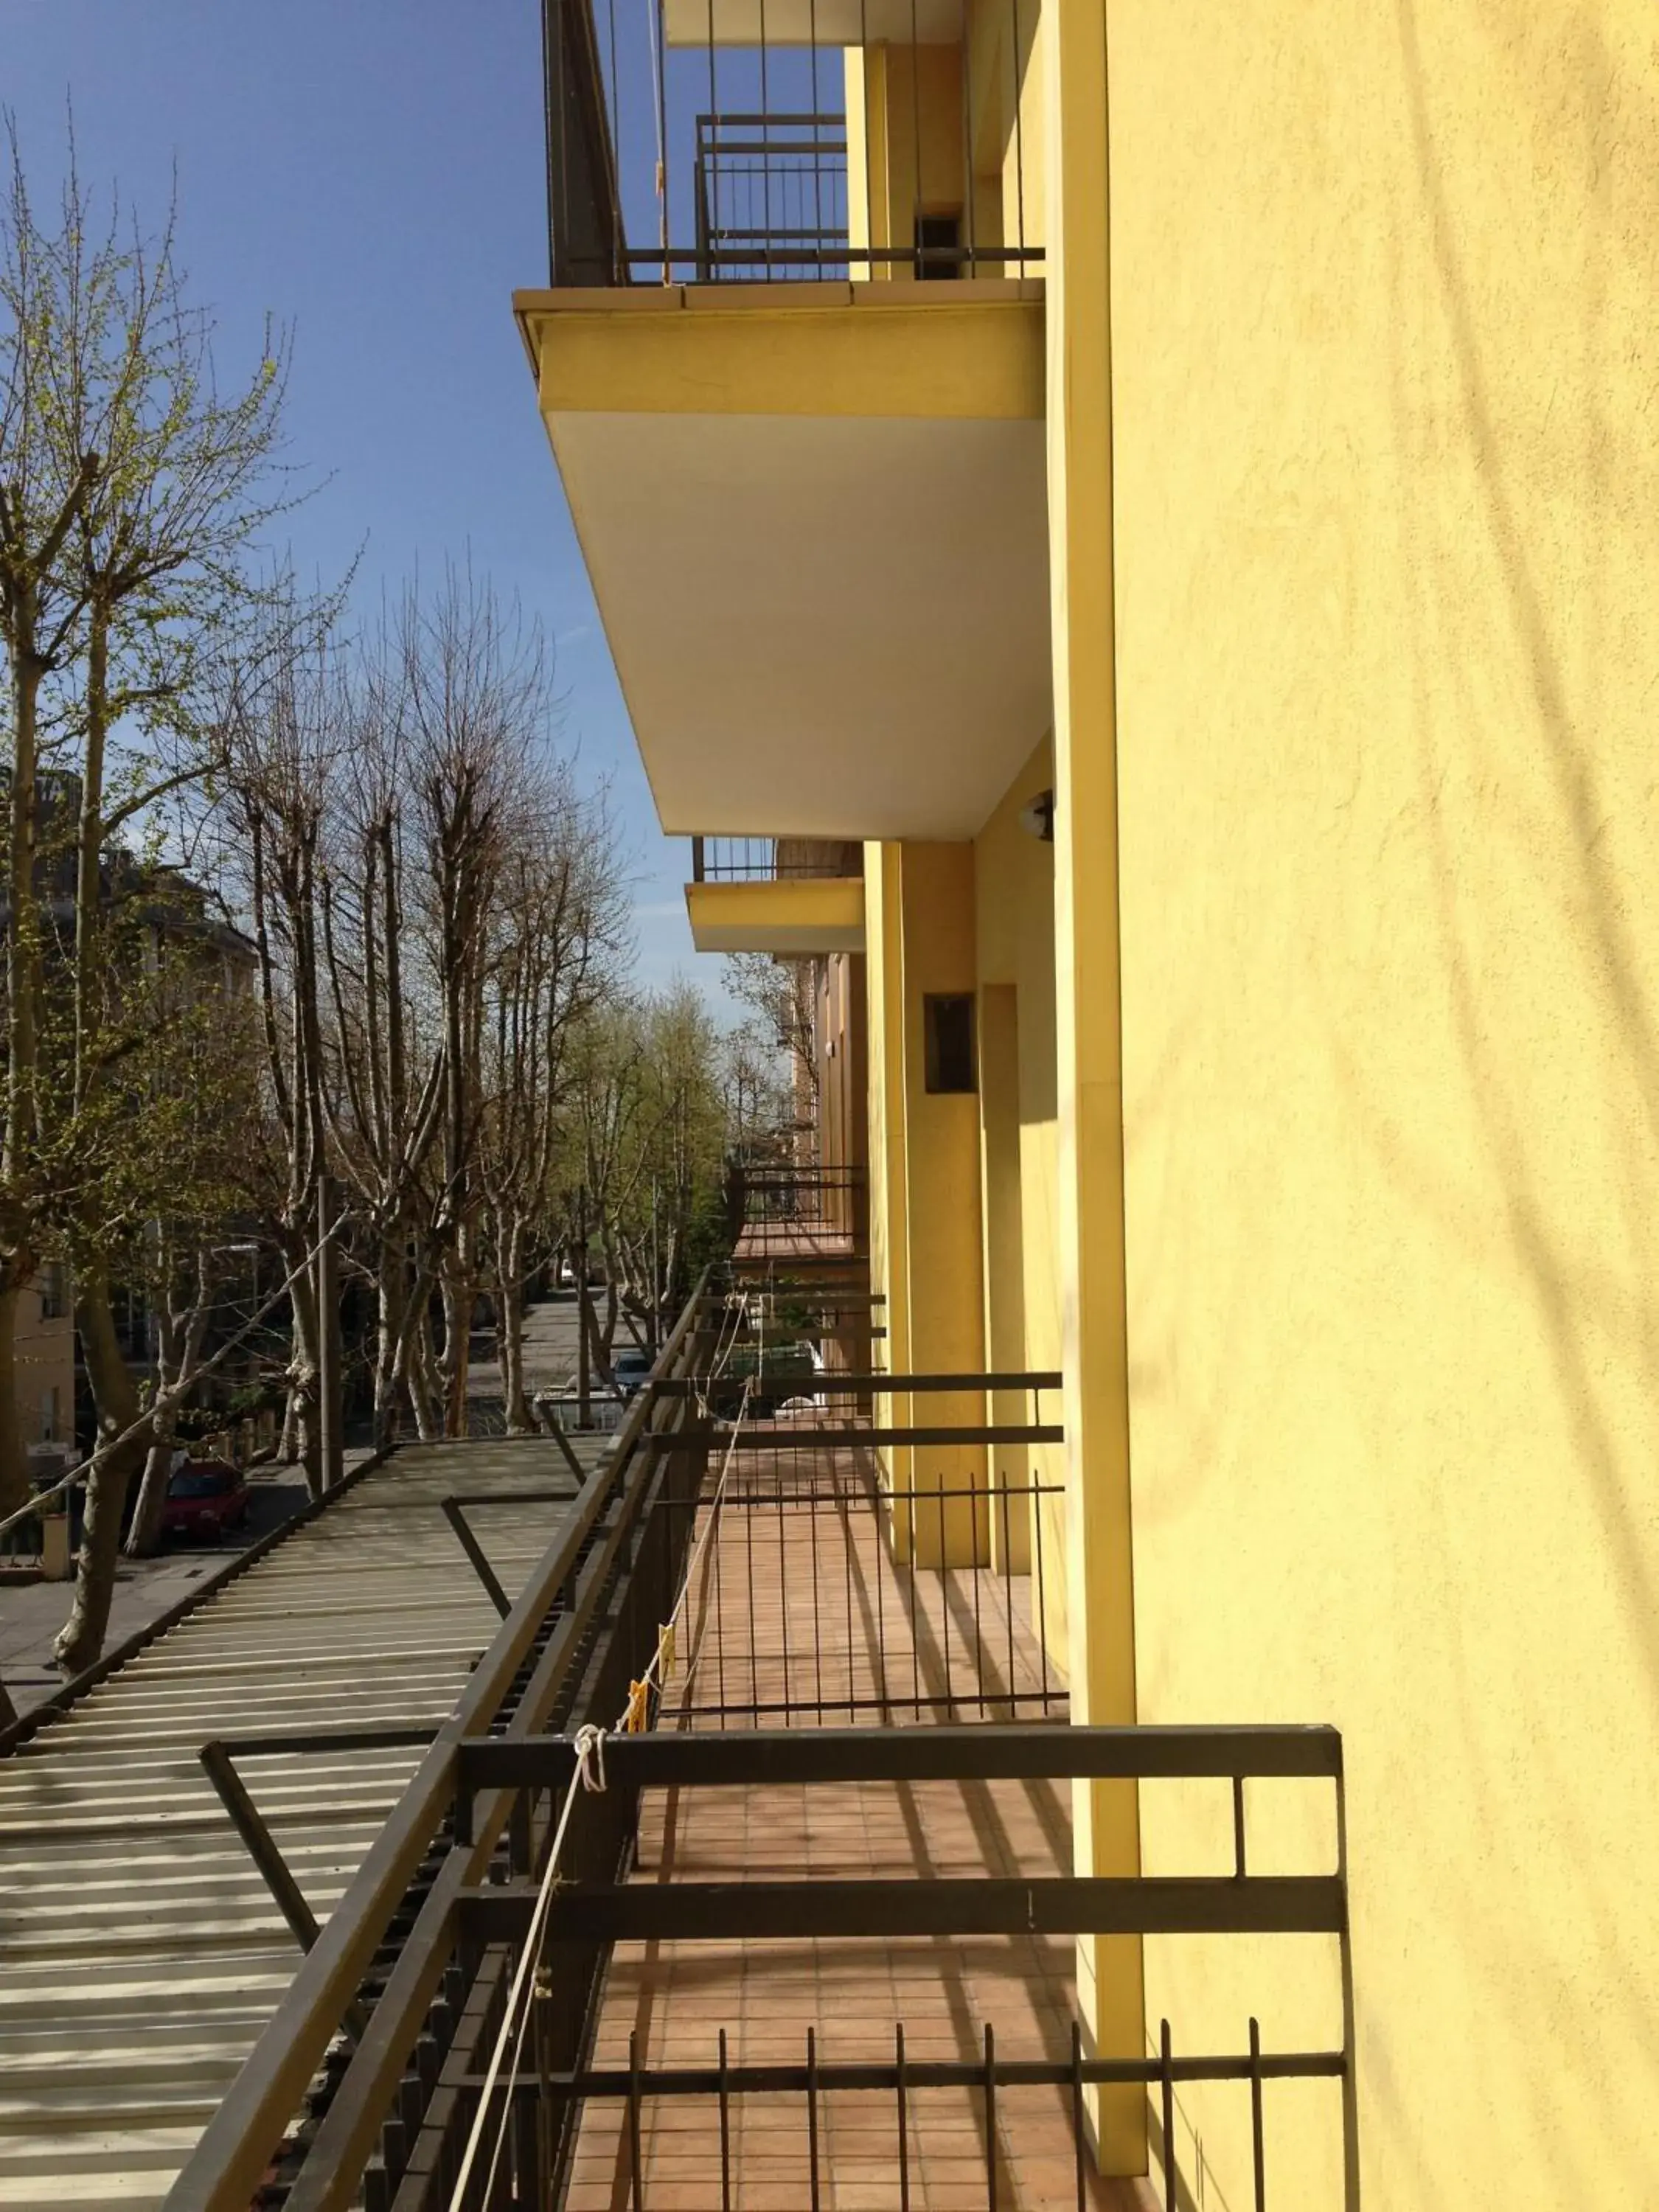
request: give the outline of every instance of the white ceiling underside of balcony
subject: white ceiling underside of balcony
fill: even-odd
[[[667,832],[961,839],[976,833],[1051,722],[1043,423],[1036,421],[582,412],[550,416],[555,451],[664,830]]]
[[[961,40],[965,0],[665,0],[664,18],[670,46],[717,45],[760,46],[779,46],[817,45],[820,48],[884,43],[956,44]]]

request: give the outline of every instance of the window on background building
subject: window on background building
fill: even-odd
[[[59,1442],[60,1394],[58,1386],[52,1386],[43,1391],[40,1402],[40,1440],[44,1443]]]
[[[46,1264],[39,1274],[39,1291],[40,1304],[40,1317],[43,1322],[62,1318],[66,1311],[66,1297],[64,1271],[61,1262],[53,1261]]]
[[[924,997],[925,1055],[925,1087],[929,1093],[971,1093],[977,1090],[973,994],[928,994]]]

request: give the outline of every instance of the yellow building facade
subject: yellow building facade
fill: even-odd
[[[1659,1583],[1659,1304],[1648,1250],[1659,1205],[1659,951],[1648,699],[1658,672],[1659,39],[1636,0],[1404,0],[1389,9],[1156,0],[955,0],[918,48],[896,36],[845,50],[848,275],[554,288],[516,303],[553,443],[665,829],[864,841],[861,896],[777,882],[715,918],[755,945],[837,963],[825,1034],[857,1032],[864,1114],[848,1105],[844,1048],[827,1158],[868,1162],[868,1246],[892,1373],[1058,1370],[1065,1380],[1042,1623],[1080,1721],[1335,1724],[1345,1744],[1345,1832],[1302,1784],[1252,1784],[1246,1811],[1253,1868],[1348,1874],[1351,1963],[1316,1939],[1110,1940],[1080,1960],[1080,2006],[1097,2050],[1139,2056],[1170,2017],[1190,2049],[1234,2047],[1253,2014],[1279,2049],[1352,2041],[1350,2170],[1337,2100],[1299,2087],[1268,2106],[1275,2203],[1505,2207],[1650,2203],[1659,2172],[1659,2081],[1644,2030],[1659,2002],[1659,1945],[1641,1908],[1659,1843],[1653,1591]],[[1224,1863],[1234,1830],[1224,1789],[1080,1785],[1073,1826],[1080,1870],[1182,1874]],[[1194,2203],[1251,2203],[1249,2106],[1221,2084],[1183,2088],[1172,2151]],[[1138,2090],[1102,2100],[1106,2166],[1160,2175],[1170,2149]],[[949,1024],[971,1006],[972,1083],[940,1082]],[[665,609],[662,582],[696,540],[700,572]],[[989,1540],[969,1510],[945,1540],[959,1558]]]

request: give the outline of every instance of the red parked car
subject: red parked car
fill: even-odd
[[[165,1534],[206,1537],[245,1526],[248,1517],[251,1497],[244,1477],[233,1465],[222,1460],[186,1461],[171,1475],[161,1527]]]

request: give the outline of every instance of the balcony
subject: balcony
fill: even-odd
[[[692,841],[692,880],[685,889],[693,940],[700,952],[764,952],[784,957],[864,951],[865,921],[861,847],[855,843],[799,839],[695,837]]]
[[[477,1671],[461,1723],[441,1731],[179,2179],[174,2206],[228,2212],[267,2180],[295,2212],[672,2207],[1020,2204],[1035,2212],[1144,2204],[1100,2176],[1097,2145],[1132,2163],[1150,2136],[1170,2212],[1204,2189],[1182,2106],[1207,2082],[1235,2099],[1242,2176],[1230,2203],[1352,2206],[1352,2009],[1328,2045],[1251,2017],[1218,2050],[1178,2016],[1103,2050],[1085,2021],[1074,1936],[1132,1973],[1141,1939],[1170,1934],[1212,1954],[1285,1944],[1347,1959],[1345,1860],[1259,1863],[1255,1791],[1288,1784],[1316,1794],[1341,1835],[1342,1745],[1326,1727],[1075,1727],[1048,1646],[1065,1559],[1058,1375],[815,1374],[802,1401],[775,1407],[733,1380],[760,1372],[777,1322],[826,1341],[872,1297],[855,1280],[740,1259],[699,1287],[606,1463],[589,1478]],[[1172,1870],[1074,1869],[1069,1781],[1109,1793],[1205,1790],[1215,1797],[1212,1849]],[[1326,2185],[1299,2190],[1285,2120],[1340,2148]],[[284,1875],[280,1847],[264,1829],[265,1879]],[[1024,1410],[988,1425],[989,1398]]]
[[[975,831],[1050,722],[1042,266],[1035,179],[1013,89],[1035,11],[1023,0],[965,6],[860,6],[659,0],[598,14],[590,0],[546,0],[551,286],[514,301],[546,424],[664,828],[688,835],[714,822],[731,835],[960,837]]]
[[[1036,148],[1028,149],[1019,91],[1036,21],[1036,0],[653,0],[623,8],[614,0],[544,0],[550,272],[554,288],[650,284],[1040,276],[1044,254],[1036,222]]]

